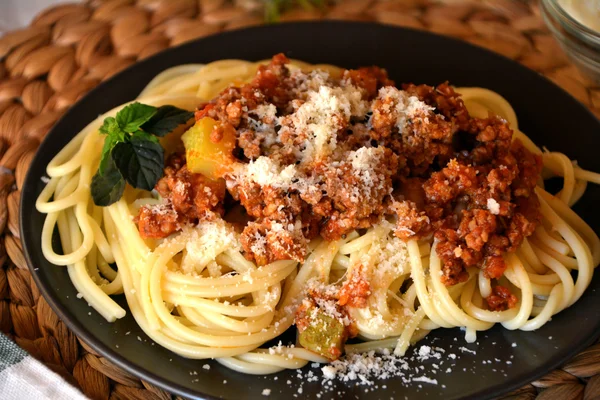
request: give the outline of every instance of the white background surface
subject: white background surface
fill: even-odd
[[[0,0],[0,35],[5,32],[27,26],[30,22],[32,18],[42,10],[52,5],[66,2],[66,0]],[[79,2],[76,0],[68,0],[68,2]]]

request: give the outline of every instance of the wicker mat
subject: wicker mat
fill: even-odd
[[[71,105],[97,84],[139,60],[154,54],[170,46],[225,30],[263,24],[263,0],[93,0],[86,3],[62,5],[46,10],[36,17],[30,27],[9,33],[0,39],[0,158],[0,228],[0,265],[0,330],[15,340],[20,346],[71,382],[92,399],[172,399],[171,395],[121,370],[80,342],[56,316],[39,293],[26,266],[19,237],[18,208],[24,176],[39,143],[52,126]],[[594,88],[582,78],[547,31],[540,16],[538,4],[514,0],[377,0],[342,0],[322,10],[292,9],[281,14],[281,21],[324,19],[366,20],[421,29],[457,37],[508,56],[549,77],[600,116],[600,88]],[[600,399],[600,344],[596,344],[574,358],[561,368],[505,397],[516,399]]]

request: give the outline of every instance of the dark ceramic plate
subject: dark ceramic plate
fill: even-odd
[[[155,344],[141,331],[130,314],[115,323],[108,323],[82,300],[78,299],[65,268],[52,265],[44,259],[40,246],[40,237],[44,216],[35,210],[35,201],[43,186],[41,178],[49,161],[78,131],[101,113],[134,98],[155,75],[169,67],[186,63],[202,63],[228,58],[255,60],[268,58],[275,53],[284,52],[291,57],[315,63],[327,63],[348,67],[375,65],[385,67],[395,81],[436,84],[448,80],[457,86],[481,86],[497,91],[510,101],[517,113],[521,127],[536,143],[565,153],[586,168],[600,172],[600,158],[596,155],[600,141],[600,123],[586,108],[548,80],[508,59],[459,41],[423,32],[368,24],[329,22],[270,26],[226,33],[189,43],[167,51],[137,64],[99,86],[74,106],[57,124],[42,144],[30,167],[22,194],[21,215],[21,233],[25,252],[36,283],[52,308],[71,329],[98,352],[129,372],[170,392],[184,396],[207,398],[263,398],[262,389],[271,389],[271,397],[314,397],[321,389],[321,379],[311,382],[301,379],[294,370],[267,377],[244,375],[229,370],[212,361],[184,359]],[[321,397],[368,398],[489,398],[510,391],[539,377],[555,368],[591,344],[600,332],[600,277],[596,276],[585,294],[575,305],[556,316],[540,330],[533,332],[509,331],[498,326],[479,335],[477,343],[466,345],[461,330],[436,330],[418,345],[435,345],[459,356],[454,360],[444,356],[445,362],[436,374],[432,361],[409,361],[413,367],[424,364],[423,374],[438,381],[437,386],[422,382],[405,384],[399,379],[380,381],[366,393],[363,386],[339,382]],[[600,198],[600,187],[591,186],[576,207],[576,211],[597,231],[600,227],[600,214],[596,211]],[[116,299],[124,306],[123,295]]]

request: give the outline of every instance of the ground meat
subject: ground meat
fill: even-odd
[[[249,159],[255,159],[259,157],[262,153],[261,148],[262,141],[263,141],[259,135],[257,135],[255,131],[250,129],[244,129],[240,131],[238,138],[238,145],[243,151],[245,157]]]
[[[432,165],[443,166],[454,155],[453,142],[453,136],[458,127],[450,121],[443,115],[433,111],[425,110],[416,110],[406,122],[401,133],[398,124],[399,118],[405,118],[395,109],[400,100],[393,95],[384,95],[373,102],[372,108],[373,112],[371,120],[372,128],[371,137],[394,151],[399,157],[402,168],[400,171],[403,176],[415,176],[426,175]]]
[[[294,220],[293,216],[301,214],[304,205],[302,200],[297,192],[288,191],[268,185],[262,186],[253,182],[243,182],[240,186],[232,187],[231,192],[235,199],[238,199],[249,215],[258,219],[264,218],[281,221]]]
[[[426,85],[403,84],[402,87],[406,92],[417,97],[429,105],[435,107],[437,112],[441,113],[447,120],[451,121],[454,126],[453,131],[459,130],[467,130],[470,122],[470,116],[459,94],[455,92],[453,88],[447,82],[434,87]]]
[[[190,220],[202,218],[203,215],[215,212],[223,214],[223,201],[225,194],[225,186],[223,181],[214,181],[207,178],[200,174],[190,172],[187,168],[183,155],[176,154],[171,156],[167,162],[164,175],[157,183],[156,189],[164,199],[169,199],[173,208],[178,214],[186,217]]]
[[[244,256],[260,265],[283,259],[305,260],[308,241],[320,234],[325,240],[336,240],[354,230],[368,228],[385,218],[396,220],[395,234],[403,240],[434,237],[441,262],[443,284],[452,285],[468,279],[467,268],[478,267],[492,280],[501,277],[506,267],[503,254],[516,250],[541,222],[540,206],[534,190],[541,173],[541,158],[528,151],[514,136],[506,121],[498,117],[472,118],[460,97],[447,82],[437,86],[406,84],[400,92],[383,69],[372,67],[345,71],[340,78],[317,72],[307,74],[287,68],[288,59],[280,53],[267,65],[260,66],[254,78],[247,84],[229,87],[196,112],[196,119],[211,117],[219,123],[210,136],[213,142],[220,141],[224,127],[234,128],[237,136],[236,167],[247,168],[261,157],[269,157],[268,179],[250,179],[227,175],[227,190],[237,205],[245,209],[248,220],[240,231]],[[142,208],[137,222],[143,237],[163,237],[177,230],[183,224],[223,212],[224,185],[189,172],[182,156],[172,156],[156,188],[167,201],[165,210]],[[361,305],[366,301],[367,285],[357,281],[359,295],[346,284],[339,295],[341,303]],[[490,309],[515,305],[502,289],[495,289],[494,305]]]
[[[253,111],[258,105],[272,103],[278,106],[286,106],[290,98],[289,84],[287,80],[290,71],[284,66],[289,60],[282,54],[275,55],[270,64],[259,66],[255,77],[251,82],[240,87],[230,86],[212,101],[196,112],[195,117],[197,121],[206,116],[222,122],[228,122],[236,128],[240,126],[244,114],[243,107]]]
[[[484,274],[487,278],[492,279],[499,279],[504,273],[506,269],[506,265],[502,256],[500,255],[490,255],[486,257],[484,267],[483,265],[484,270]]]
[[[505,287],[498,285],[493,288],[492,294],[485,299],[488,305],[488,309],[491,311],[504,311],[511,308],[515,307],[518,301],[517,297],[511,293],[509,289]]]
[[[441,279],[444,284],[449,286],[468,280],[468,275],[463,261],[463,257],[468,259],[472,262],[476,263],[481,260],[480,253],[476,253],[472,250],[461,247],[461,238],[455,230],[451,229],[440,229],[435,232],[434,236],[437,243],[436,251],[443,263],[442,268],[443,274]]]
[[[488,241],[492,233],[496,231],[497,227],[496,218],[493,214],[486,210],[480,209],[475,209],[471,210],[462,210],[462,218],[458,230],[459,235],[464,238],[465,243],[467,247],[476,251],[481,251],[483,247]]]
[[[178,214],[169,206],[156,207],[148,206],[141,207],[137,219],[138,226],[141,237],[146,238],[162,238],[166,237],[180,229],[180,223]]]
[[[222,215],[224,211],[223,200],[225,196],[225,185],[223,181],[213,181],[200,174],[196,174],[189,171],[185,162],[185,155],[172,154],[167,161],[163,177],[158,182],[155,188],[166,202],[158,207],[142,207],[137,218],[138,227],[142,237],[163,238],[181,229],[184,224],[195,223],[201,219],[213,218],[215,214]]]
[[[403,240],[407,240],[415,236],[424,236],[431,231],[430,220],[425,211],[421,211],[414,202],[406,200],[407,201],[395,202],[392,204],[391,209],[396,213],[397,219],[396,235]]]
[[[514,154],[510,152],[512,140],[512,131],[506,122],[498,117],[490,117],[485,119],[475,118],[471,119],[468,133],[475,137],[475,146],[468,153],[464,152],[464,158],[469,161],[477,165],[491,164],[492,165],[503,165],[507,168],[512,168],[517,163],[514,158]]]
[[[454,159],[450,161],[446,167],[441,170],[443,171],[433,173],[430,178],[424,182],[423,187],[425,192],[426,202],[429,204],[444,205],[465,194],[471,194],[478,185],[480,180],[476,169],[471,166],[460,163]]]
[[[312,239],[318,232],[327,240],[336,240],[355,229],[368,228],[381,218],[386,209],[392,189],[392,176],[397,167],[394,154],[385,148],[378,162],[374,165],[372,174],[367,177],[355,172],[350,161],[339,162],[335,167],[328,164],[315,165],[315,175],[322,177],[323,181],[317,185],[320,189],[303,191],[278,189],[271,186],[263,186],[250,182],[245,182],[238,186],[232,185],[230,190],[234,198],[239,200],[250,216],[256,218],[256,222],[261,224],[266,221],[288,224],[300,216],[303,235],[298,245],[306,246],[306,239]],[[254,228],[242,232],[242,238],[249,244],[244,247],[248,259],[254,259],[261,264],[267,260],[288,259],[287,250],[274,253],[275,247],[269,246],[265,249],[268,254],[256,256],[251,254],[253,236],[256,232]],[[285,248],[290,250],[294,255],[305,254],[306,250],[301,251],[298,246],[291,248],[288,243]],[[364,201],[365,197],[371,200]]]
[[[424,209],[426,202],[426,197],[423,184],[424,186],[425,179],[416,177],[410,178],[406,178],[402,177],[394,193],[394,197],[396,198],[400,197],[400,201],[401,200],[412,202],[417,209]]]
[[[512,184],[512,189],[514,196],[526,199],[534,199],[533,208],[527,212],[528,215],[537,214],[536,211],[539,211],[539,203],[536,196],[531,196],[540,176],[541,166],[541,156],[535,155],[525,148],[521,141],[517,139],[511,143],[510,152],[518,162],[519,167],[517,176]]]
[[[541,220],[538,200],[533,190],[541,172],[541,159],[526,150],[518,140],[511,143],[512,133],[505,123],[494,116],[485,120],[471,119],[468,133],[476,137],[471,151],[456,152],[454,157],[440,172],[435,172],[424,182],[425,204],[422,209],[430,219],[429,227],[444,226],[435,232],[438,253],[443,263],[443,282],[449,286],[463,281],[467,278],[466,267],[476,266],[482,267],[489,278],[500,278],[506,267],[502,256],[504,252],[516,250],[526,236],[531,235]],[[421,236],[428,232],[415,223],[416,210],[411,212],[401,208],[395,235],[404,239]],[[498,206],[489,209],[490,204]],[[400,218],[401,214],[409,217]]]
[[[366,278],[362,268],[360,265],[358,268],[354,268],[351,274],[344,282],[339,292],[338,304],[342,306],[346,306],[360,308],[366,307],[368,298],[371,294],[371,290],[369,282]]]
[[[303,262],[306,255],[308,243],[300,228],[294,224],[286,224],[286,225],[268,220],[263,220],[260,222],[249,222],[244,229],[240,238],[244,254],[249,260],[254,261],[259,265],[265,265],[278,260],[295,260],[299,262]]]
[[[266,119],[258,120],[255,114],[258,107],[273,105],[284,109],[292,98],[290,88],[293,84],[290,78],[289,70],[284,66],[289,60],[282,54],[275,55],[270,64],[259,66],[255,77],[250,83],[237,87],[232,86],[227,88],[216,98],[195,112],[196,121],[207,116],[218,121],[223,125],[229,124],[238,130],[238,146],[244,156],[248,159],[255,159],[264,153],[262,146],[271,138],[275,136],[275,121]],[[257,124],[261,126],[257,130]]]
[[[387,71],[375,66],[370,67],[365,67],[354,70],[349,70],[345,71],[343,77],[356,86],[361,87],[366,90],[367,98],[372,99],[376,96],[377,92],[381,87],[388,86],[395,86],[394,82],[388,78]]]
[[[540,221],[539,202],[533,191],[541,171],[541,159],[524,148],[519,140],[512,141],[512,132],[506,122],[497,117],[483,119],[469,118],[462,102],[447,84],[436,87],[405,85],[406,90],[431,105],[445,118],[448,137],[441,135],[444,151],[435,155],[435,161],[410,154],[419,147],[400,146],[408,160],[408,175],[430,175],[423,183],[425,201],[417,208],[409,204],[394,208],[398,216],[396,236],[405,239],[427,235],[432,229],[436,231],[437,249],[443,263],[444,283],[451,285],[466,280],[466,267],[477,266],[484,267],[487,277],[496,278],[501,277],[506,267],[501,254],[509,251],[515,251],[525,237],[531,235]],[[431,139],[423,139],[418,145],[424,148],[424,152],[440,150]],[[437,172],[427,171],[423,173],[422,167],[435,168],[436,160],[443,167]],[[423,214],[429,218],[428,225],[420,222]],[[429,137],[437,131],[429,131],[424,137]],[[488,209],[489,204],[496,205],[492,209]],[[452,158],[445,162],[449,154]]]
[[[255,89],[264,95],[267,102],[275,104],[279,108],[285,107],[291,98],[291,93],[289,85],[292,83],[287,80],[290,75],[289,71],[285,64],[289,63],[288,57],[281,53],[274,56],[271,61],[267,66],[263,65],[259,66],[254,80],[243,88],[245,99],[250,93],[256,98]]]
[[[510,221],[510,224],[506,230],[505,235],[509,238],[510,244],[509,251],[515,251],[525,238],[532,234],[541,221],[541,214],[539,210],[539,199],[534,195],[527,198],[517,198],[515,201],[517,205],[513,217]]]
[[[245,182],[241,185],[235,185],[230,188],[230,193],[246,210],[247,214],[256,220],[247,224],[241,235],[241,241],[245,257],[259,265],[264,265],[277,260],[293,259],[302,262],[306,254],[308,240],[318,235],[318,221],[308,215],[308,205],[302,200],[297,192],[287,191],[269,186],[263,186],[250,182]],[[287,229],[280,229],[273,231],[272,227],[284,227]],[[298,226],[293,221],[298,220]],[[290,225],[295,228],[289,229]]]
[[[380,219],[388,207],[392,190],[392,177],[397,169],[397,157],[388,149],[382,147],[377,149],[368,171],[356,170],[350,158],[336,163],[311,163],[308,180],[315,180],[311,186],[300,189],[288,188],[284,189],[266,185],[260,185],[251,181],[229,180],[228,188],[234,199],[238,200],[257,224],[243,231],[242,238],[246,257],[261,264],[280,259],[289,259],[289,253],[296,259],[307,252],[301,246],[305,247],[308,241],[319,234],[327,240],[336,240],[355,229],[368,228]],[[287,240],[283,251],[277,251],[274,246],[267,246],[264,254],[253,254],[252,249],[255,248],[257,229],[263,237],[269,232],[269,226],[274,223],[287,225],[296,220],[300,221],[302,235],[297,235],[298,241],[297,246],[291,246]],[[363,201],[366,197],[371,201]]]
[[[321,234],[326,240],[337,240],[352,230],[369,227],[379,220],[387,208],[387,202],[392,191],[392,176],[397,169],[397,158],[390,150],[384,148],[383,153],[372,166],[368,176],[362,175],[353,169],[351,162],[345,161],[334,167],[324,164],[319,165],[322,171],[317,170],[319,175],[324,176],[324,183],[323,188],[326,194],[313,208],[313,212],[320,215],[323,219]]]

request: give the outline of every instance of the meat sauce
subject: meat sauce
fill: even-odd
[[[234,154],[241,165],[247,167],[263,156],[280,167],[293,167],[297,174],[285,185],[266,184],[229,175],[216,182],[187,170],[184,155],[174,154],[168,159],[164,175],[155,188],[167,202],[161,208],[143,207],[138,217],[139,233],[144,237],[161,238],[176,232],[185,224],[223,215],[226,195],[245,209],[250,219],[240,234],[245,257],[262,265],[281,259],[305,260],[308,242],[319,235],[328,240],[337,240],[354,230],[369,228],[383,218],[396,218],[395,234],[403,240],[434,237],[442,264],[442,282],[450,287],[468,279],[467,267],[480,267],[491,280],[500,279],[506,268],[502,254],[515,251],[525,238],[532,234],[541,219],[539,202],[533,191],[541,172],[541,158],[529,152],[513,134],[507,122],[496,116],[476,118],[470,116],[461,98],[447,82],[437,86],[405,84],[400,92],[383,69],[372,67],[345,71],[341,80],[322,75],[293,73],[286,67],[288,59],[280,53],[267,65],[259,67],[254,80],[240,87],[230,87],[196,112],[196,120],[209,116],[220,123],[210,136],[213,142],[219,142],[223,128],[234,127],[237,137],[237,147]],[[317,86],[324,81],[332,93],[349,93],[350,105],[335,111],[325,122],[330,130],[325,142],[312,138],[298,117],[314,103],[322,108],[327,106],[316,101],[323,90]],[[488,309],[498,311],[513,307],[517,299],[506,288],[496,285],[488,299]],[[342,301],[362,304],[366,285],[352,285],[361,293],[342,292]],[[306,143],[317,144],[326,150],[307,156],[311,148]]]

